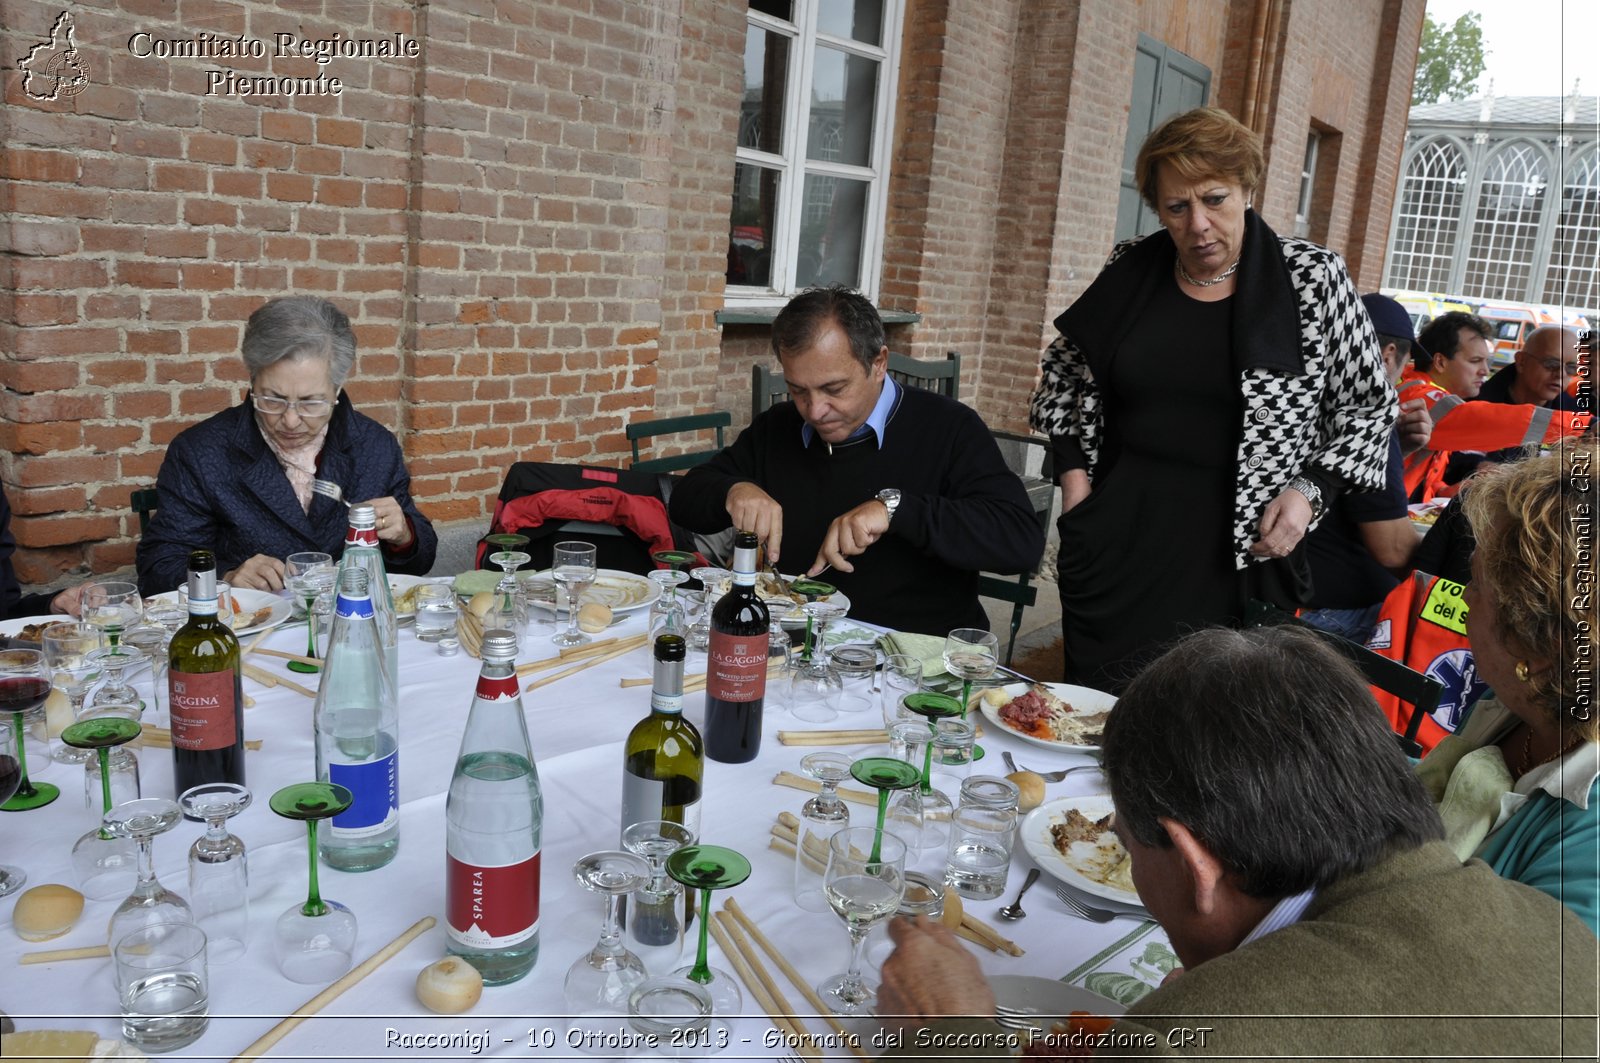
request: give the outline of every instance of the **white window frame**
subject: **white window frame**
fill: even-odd
[[[797,20],[792,24],[754,10],[747,11],[747,25],[788,38],[790,45],[790,76],[782,109],[784,129],[781,155],[742,146],[736,148],[735,163],[757,164],[780,173],[780,188],[772,233],[766,234],[772,257],[772,287],[728,285],[724,300],[728,309],[782,307],[796,291],[797,244],[804,211],[804,187],[807,174],[868,181],[869,187],[863,226],[859,291],[876,303],[881,280],[894,122],[898,88],[898,69],[904,0],[884,0],[881,48],[816,30],[818,0],[793,0]],[[871,157],[865,167],[807,159],[808,113],[817,44],[878,61],[879,76],[875,96]]]
[[[1295,215],[1295,235],[1304,239],[1310,234],[1310,216],[1313,203],[1317,158],[1322,134],[1313,127],[1308,134]]]

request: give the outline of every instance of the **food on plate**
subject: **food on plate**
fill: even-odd
[[[410,587],[402,588],[391,580],[390,589],[397,617],[414,615],[416,611],[418,594],[424,583],[414,583]]]
[[[1092,1056],[1101,1036],[1111,1029],[1116,1020],[1110,1017],[1098,1016],[1075,1010],[1064,1020],[1055,1022],[1049,1031],[1041,1035],[1033,1035],[1022,1049],[1021,1057],[1050,1063],[1049,1061],[1088,1058]]]
[[[456,957],[447,957],[422,968],[416,980],[415,990],[418,1001],[437,1014],[459,1014],[470,1010],[481,997],[484,986],[481,974],[471,965]]]
[[[231,626],[237,630],[243,630],[266,623],[271,617],[274,606],[270,603],[252,612],[244,610],[239,601],[230,594],[233,621]]]
[[[607,604],[596,602],[586,602],[578,608],[578,625],[581,630],[591,634],[604,630],[611,622],[613,618],[613,611]]]
[[[1075,808],[1068,808],[1064,818],[1050,822],[1049,829],[1052,846],[1075,871],[1094,882],[1131,893],[1137,893],[1131,877],[1131,859],[1112,829],[1114,812],[1093,820]]]
[[[85,900],[83,895],[73,888],[60,884],[50,883],[28,889],[17,899],[13,913],[13,926],[18,936],[28,941],[39,942],[59,937],[72,929],[83,911]]]
[[[57,688],[53,688],[45,703],[46,722],[48,737],[55,738],[75,721],[70,699],[64,692]]]
[[[1065,854],[1069,845],[1078,842],[1096,843],[1113,826],[1114,814],[1110,813],[1098,820],[1092,820],[1076,808],[1069,808],[1065,821],[1052,823],[1050,827],[1052,840],[1057,850]]]
[[[999,687],[985,691],[981,697],[992,707],[1003,724],[1020,733],[1044,740],[1076,745],[1098,745],[1109,710],[1102,712],[1080,712],[1047,689],[1036,684],[1020,695],[1012,696]]]
[[[794,580],[786,586],[774,573],[764,572],[758,575],[757,584],[757,595],[770,604],[772,601],[792,603],[792,607],[798,607],[809,601],[828,601],[837,590],[830,585],[814,581]],[[795,589],[797,585],[817,588],[819,593],[807,594]]]
[[[106,1057],[99,1049],[102,1043],[98,1033],[85,1031],[41,1030],[27,1030],[5,1034],[3,1041],[3,1056],[9,1060],[86,1060]]]
[[[1045,782],[1041,776],[1031,771],[1017,771],[1007,775],[1006,778],[1017,786],[1019,794],[1018,801],[1018,810],[1024,812],[1030,811],[1043,802],[1045,795]]]
[[[59,621],[51,621],[42,623],[30,623],[21,627],[11,638],[20,641],[39,643],[45,628]]]

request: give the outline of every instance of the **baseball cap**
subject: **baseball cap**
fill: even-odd
[[[1361,300],[1375,329],[1379,334],[1404,338],[1415,345],[1417,341],[1410,316],[1400,304],[1390,297],[1377,293],[1361,295]]]

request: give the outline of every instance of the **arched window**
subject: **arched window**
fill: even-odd
[[[1438,139],[1422,145],[1413,155],[1403,178],[1400,209],[1386,283],[1389,288],[1442,291],[1447,289],[1463,204],[1466,164],[1462,152],[1448,140]]]
[[[1499,150],[1490,161],[1479,192],[1477,215],[1470,242],[1462,291],[1468,298],[1523,300],[1530,298],[1537,235],[1549,179],[1545,157],[1532,144],[1516,143]]]
[[[1591,145],[1585,156],[1572,171],[1562,190],[1561,208],[1544,289],[1544,301],[1572,308],[1600,309],[1600,145]]]

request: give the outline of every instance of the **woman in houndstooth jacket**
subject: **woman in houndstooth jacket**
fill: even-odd
[[[1135,164],[1140,191],[1163,225],[1155,234],[1120,244],[1093,285],[1055,321],[1060,336],[1046,351],[1029,421],[1050,436],[1063,493],[1059,571],[1067,679],[1117,691],[1170,640],[1197,627],[1238,621],[1251,597],[1292,608],[1307,598],[1310,577],[1298,545],[1342,490],[1381,488],[1395,404],[1371,326],[1340,256],[1313,243],[1276,235],[1250,207],[1265,165],[1258,137],[1219,109],[1202,108],[1173,117],[1148,137]]]

